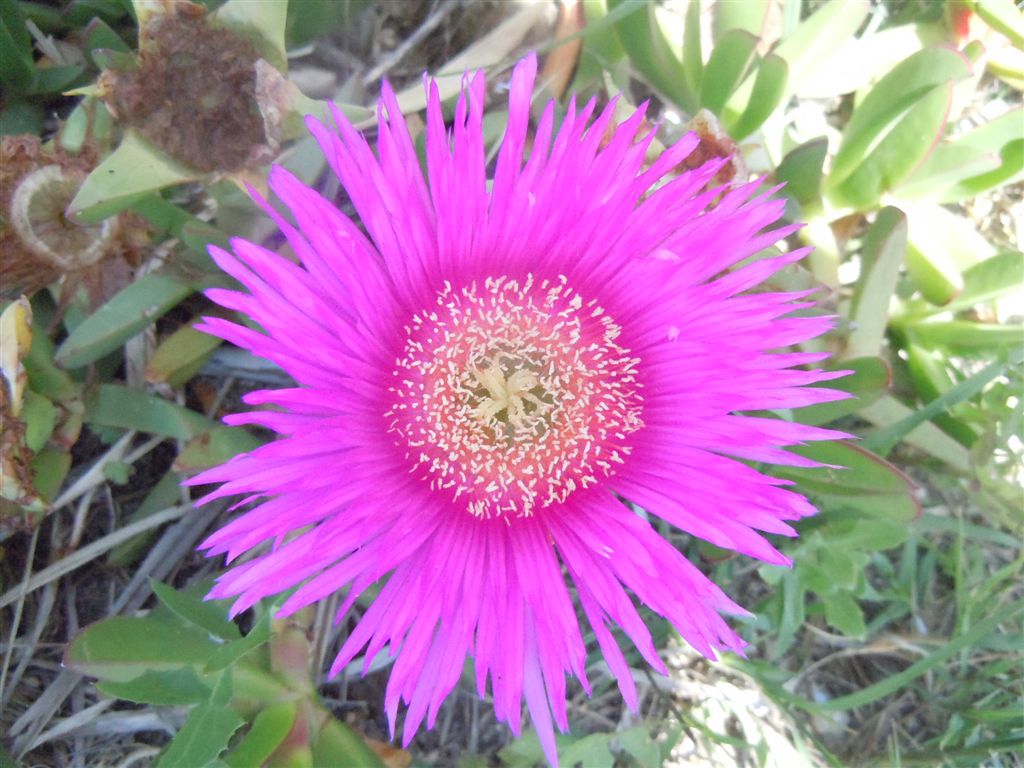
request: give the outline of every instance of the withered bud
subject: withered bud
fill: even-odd
[[[100,79],[102,97],[117,120],[138,130],[147,139],[184,165],[203,172],[233,172],[270,161],[277,149],[279,140],[277,121],[265,113],[259,70],[260,55],[249,42],[227,29],[214,26],[202,8],[189,3],[169,3],[163,12],[151,15],[143,29],[137,68],[129,70],[106,70]]]

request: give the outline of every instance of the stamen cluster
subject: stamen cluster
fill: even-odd
[[[563,502],[575,489],[587,487],[610,474],[630,451],[628,436],[642,427],[640,386],[637,376],[638,359],[616,341],[622,331],[594,300],[586,301],[568,285],[564,275],[552,280],[527,275],[522,281],[502,275],[457,289],[446,283],[433,308],[413,316],[401,358],[395,364],[392,408],[387,412],[391,433],[432,489],[449,489],[475,516],[529,516],[542,507]]]

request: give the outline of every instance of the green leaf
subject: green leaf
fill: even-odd
[[[30,85],[34,75],[32,44],[19,4],[14,0],[0,0],[0,85],[9,93],[21,93]]]
[[[220,671],[230,666],[251,651],[267,642],[271,635],[271,612],[264,612],[253,628],[245,637],[233,640],[217,649],[210,658],[205,669],[207,673]]]
[[[200,173],[177,162],[143,138],[132,129],[128,129],[116,150],[91,172],[68,207],[68,216],[82,224],[95,223],[126,208],[143,196],[166,187],[194,180],[200,177]]]
[[[845,41],[855,34],[867,17],[872,7],[867,0],[831,0],[820,7],[777,46],[772,52],[787,62],[789,74],[780,104],[799,91],[804,82],[811,78]],[[738,103],[748,103],[754,86],[754,78],[748,77],[737,92],[735,98]]]
[[[974,0],[974,9],[978,16],[994,29],[1007,37],[1018,50],[1024,50],[1024,16],[1011,0]]]
[[[982,323],[958,320],[942,322],[924,322],[915,324],[907,329],[913,340],[923,346],[931,348],[943,348],[955,353],[970,355],[989,352],[993,350],[1018,346],[1024,341],[1024,327],[1020,324],[1010,324]]]
[[[216,423],[202,415],[164,399],[144,392],[113,384],[102,384],[91,393],[86,402],[86,422],[95,425],[137,430],[176,439],[187,440],[216,427]]]
[[[937,88],[948,89],[950,82],[966,78],[970,73],[970,65],[962,53],[946,48],[929,48],[916,53],[898,65],[875,85],[854,112],[843,132],[843,137],[833,163],[828,186],[835,188],[853,174],[876,145],[913,107],[926,98],[927,108],[922,108],[914,117],[913,124],[921,123],[948,99],[948,95],[933,95]]]
[[[312,746],[313,766],[364,766],[368,768],[384,768],[381,759],[372,751],[363,738],[345,724],[328,714]]]
[[[795,453],[832,466],[820,468],[777,467],[772,470],[774,474],[797,482],[802,491],[823,500],[831,509],[856,509],[871,517],[907,522],[919,516],[921,511],[915,492],[915,485],[905,474],[881,457],[860,445],[843,442],[824,442],[790,449]]]
[[[787,184],[784,192],[805,207],[820,201],[823,165],[828,149],[828,140],[823,137],[806,142],[791,150],[783,159],[776,171],[776,180]]]
[[[162,341],[150,357],[145,370],[145,379],[152,383],[167,383],[175,387],[183,385],[197,373],[212,353],[222,342],[219,338],[196,330],[190,325],[184,325]]]
[[[729,97],[739,85],[755,58],[758,39],[749,33],[742,30],[731,30],[724,34],[713,50],[709,59],[704,68],[699,95],[699,105],[720,116]]]
[[[600,733],[594,733],[575,740],[566,748],[559,751],[559,763],[569,768],[580,765],[586,768],[614,768],[615,761],[610,749],[610,742],[614,734]]]
[[[235,748],[224,757],[224,762],[231,768],[247,768],[264,765],[269,757],[281,744],[290,731],[295,719],[297,708],[295,702],[282,702],[266,707],[257,714],[250,728]]]
[[[900,268],[906,248],[907,232],[907,222],[905,214],[896,208],[886,207],[879,212],[875,221],[864,235],[861,278],[856,285],[850,311],[853,328],[847,341],[844,357],[848,358],[876,356],[881,348],[888,320],[890,300],[895,290]]]
[[[863,637],[866,631],[863,612],[856,600],[849,592],[839,592],[828,596],[824,601],[826,622],[846,635],[856,637]]]
[[[907,110],[848,177],[830,190],[832,202],[865,210],[875,206],[883,194],[891,190],[909,174],[932,150],[944,132],[953,97],[953,87],[951,83],[933,89]]]
[[[732,30],[742,30],[760,39],[769,21],[772,9],[770,2],[716,2],[712,7],[712,37],[716,43]]]
[[[105,695],[134,702],[151,704],[159,706],[178,706],[198,704],[209,699],[212,691],[200,678],[192,666],[177,669],[158,671],[148,671],[131,680],[123,682],[104,681],[97,684],[97,689]]]
[[[93,362],[118,348],[172,308],[193,291],[192,287],[181,280],[166,274],[150,273],[124,288],[78,326],[72,332],[62,344],[55,357],[57,363],[68,368],[78,368]]]
[[[657,742],[652,739],[646,726],[637,726],[617,733],[615,738],[620,748],[629,755],[643,768],[659,768],[662,764],[662,756]]]
[[[205,631],[175,622],[165,621],[148,617],[144,618],[116,616],[91,625],[77,635],[65,650],[64,665],[78,672],[114,682],[125,682],[151,671],[165,671],[187,666],[204,664],[217,647]]]
[[[44,500],[51,501],[55,498],[70,469],[71,463],[71,455],[65,450],[55,448],[45,447],[36,454],[31,465],[36,493]]]
[[[227,747],[232,736],[245,722],[234,710],[212,701],[202,704],[194,709],[180,732],[174,738],[156,764],[157,768],[201,768],[214,762]]]
[[[686,10],[682,58],[683,72],[686,85],[686,92],[691,95],[692,106],[697,106],[693,94],[699,93],[704,68],[702,49],[701,14],[701,0],[690,0]]]
[[[655,5],[635,0],[608,0],[609,11],[613,12],[621,6],[629,4],[635,6],[638,10],[621,18],[615,26],[620,42],[638,71],[660,93],[686,111],[696,112],[697,101],[694,93],[690,91],[680,56],[669,41],[658,18],[658,10]]]
[[[754,83],[752,95],[739,117],[734,120],[729,119],[730,108],[726,107],[726,131],[736,140],[741,140],[754,132],[772,115],[782,102],[788,77],[788,66],[783,58],[769,52],[760,62]]]
[[[34,452],[40,451],[52,435],[57,419],[57,410],[51,401],[45,397],[36,393],[30,389],[25,389],[24,394],[23,410],[20,417],[25,425],[25,445]]]
[[[963,289],[958,297],[943,308],[944,311],[957,312],[994,301],[1015,291],[1019,292],[1024,284],[1024,254],[1018,251],[1005,251],[980,262],[963,273]]]
[[[956,385],[939,397],[917,410],[910,413],[904,418],[869,435],[861,444],[866,448],[885,456],[900,440],[918,426],[982,391],[990,382],[1002,375],[1012,366],[1020,365],[1024,360],[1024,347],[1012,350],[1005,360],[995,360],[983,369]]]
[[[240,639],[241,635],[237,626],[229,619],[223,606],[202,600],[151,579],[150,585],[157,598],[178,617],[222,639],[231,641]]]
[[[249,0],[230,0],[217,9],[213,17],[213,23],[227,28],[241,37],[248,39],[262,56],[273,66],[283,73],[287,73],[287,61],[285,45],[285,34],[288,11],[288,0],[262,0],[256,3]]]
[[[1003,146],[999,153],[999,166],[993,170],[970,177],[944,190],[937,202],[943,203],[952,203],[976,196],[991,189],[1019,181],[1024,177],[1024,139],[1018,139]]]
[[[85,70],[84,65],[74,64],[74,65],[43,67],[36,67],[32,81],[26,92],[31,95],[46,95],[59,93],[68,89]]]
[[[885,360],[879,357],[864,357],[844,361],[828,366],[832,369],[850,370],[852,373],[838,380],[825,382],[815,386],[837,388],[848,392],[853,396],[849,399],[815,405],[799,409],[794,414],[795,420],[801,423],[815,425],[824,424],[855,412],[879,399],[888,389],[891,382],[891,370]]]
[[[184,446],[174,463],[174,467],[177,471],[187,474],[221,464],[241,453],[250,452],[264,442],[242,428],[217,426],[198,435]]]

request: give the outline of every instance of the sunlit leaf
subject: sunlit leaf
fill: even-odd
[[[794,415],[797,421],[807,424],[823,424],[857,411],[861,408],[875,401],[887,391],[891,381],[891,372],[887,363],[881,357],[863,357],[835,363],[833,367],[853,372],[837,381],[823,382],[820,386],[836,388],[850,393],[852,397],[848,399],[814,405],[798,409]]]
[[[735,139],[740,140],[757,130],[779,106],[784,95],[788,74],[788,66],[784,59],[774,54],[768,54],[761,60],[757,70],[751,97],[739,117],[734,120],[728,120],[728,108],[726,126],[729,134]]]
[[[283,702],[267,707],[259,712],[254,719],[251,726],[234,749],[224,757],[224,762],[231,768],[247,768],[264,765],[268,757],[277,749],[289,732],[295,719],[297,706],[295,702]]]
[[[221,340],[213,336],[197,331],[190,325],[185,325],[163,340],[156,349],[147,363],[144,375],[147,381],[153,383],[167,383],[173,386],[181,386],[196,374],[215,349],[221,344]]]
[[[177,471],[187,474],[223,463],[236,455],[253,450],[263,442],[245,429],[238,427],[217,426],[203,431],[186,444],[175,461],[174,467]]]
[[[805,143],[791,150],[783,159],[776,171],[776,179],[786,184],[784,193],[796,200],[804,207],[820,200],[823,164],[828,150],[828,140],[823,137]]]
[[[897,209],[888,206],[880,211],[875,221],[864,236],[862,276],[856,285],[850,312],[853,328],[848,338],[844,356],[848,358],[876,356],[880,350],[886,329],[890,301],[894,291],[906,248],[907,228],[906,216]]]
[[[724,34],[712,51],[711,55],[704,68],[699,95],[699,105],[720,116],[729,97],[737,87],[754,61],[758,39],[749,33],[741,30],[732,30]]]

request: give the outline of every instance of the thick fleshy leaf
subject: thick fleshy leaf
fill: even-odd
[[[235,427],[215,426],[197,435],[184,446],[175,461],[174,466],[176,471],[187,474],[223,463],[239,454],[253,450],[264,442],[244,429]]]
[[[921,509],[916,496],[914,483],[902,472],[883,458],[857,445],[849,443],[830,442],[816,444],[810,447],[794,448],[793,452],[831,466],[818,469],[780,468],[774,474],[796,481],[801,490],[822,501],[827,509],[854,509],[872,517],[908,522],[920,515]]]
[[[179,278],[163,273],[151,273],[128,285],[75,328],[62,344],[56,354],[56,361],[65,368],[78,368],[93,362],[118,348],[172,308],[192,292],[193,288]]]
[[[176,439],[187,440],[217,427],[216,423],[204,416],[167,400],[145,392],[114,384],[102,384],[87,397],[85,419],[87,423],[101,426],[135,430]]]
[[[723,35],[714,48],[704,69],[699,95],[700,106],[720,116],[729,97],[742,81],[755,58],[758,38],[742,30],[730,30]]]
[[[128,207],[142,196],[166,187],[197,179],[200,174],[172,159],[133,130],[128,128],[118,148],[90,173],[69,206],[67,214],[79,223],[93,223],[108,217]]]
[[[801,423],[816,425],[824,424],[855,412],[880,398],[889,388],[891,381],[891,370],[885,360],[879,357],[864,357],[842,361],[831,367],[852,371],[850,374],[835,382],[825,382],[818,386],[828,386],[837,387],[853,395],[848,399],[808,406],[797,410],[794,415],[795,419]]]
[[[288,6],[288,0],[262,0],[256,3],[249,0],[230,0],[217,9],[213,17],[213,23],[227,28],[239,36],[249,39],[260,54],[272,65],[282,73],[287,73],[287,61],[285,45],[285,34]]]
[[[868,357],[877,355],[881,347],[886,328],[890,301],[895,289],[906,248],[907,222],[905,214],[895,208],[887,207],[881,211],[864,237],[862,264],[862,276],[856,286],[850,310],[850,316],[853,328],[849,336],[844,354],[845,358]]]
[[[726,108],[726,131],[736,140],[741,140],[757,130],[779,106],[785,93],[785,89],[788,78],[788,66],[785,60],[779,56],[770,53],[761,60],[757,69],[752,94],[743,111],[734,119],[729,118],[729,107]]]
[[[181,386],[195,375],[217,347],[222,343],[220,339],[197,331],[190,325],[184,325],[161,342],[147,363],[144,375],[147,381],[153,383],[167,383],[173,386]]]
[[[915,114],[914,125],[931,114],[943,103],[942,96],[931,95],[939,87],[948,88],[950,83],[968,76],[970,69],[967,59],[957,51],[945,48],[930,48],[914,54],[895,68],[874,87],[857,108],[843,131],[843,138],[834,160],[828,186],[835,188],[853,174],[868,155],[877,149],[878,142],[918,103],[929,97],[928,106]]]
[[[820,201],[823,165],[828,149],[828,140],[823,137],[805,143],[791,150],[783,159],[776,171],[776,180],[787,184],[783,192],[805,207]]]
[[[698,106],[696,96],[689,88],[686,73],[683,68],[680,51],[672,45],[662,26],[657,6],[653,4],[639,3],[637,11],[623,17],[614,27],[621,43],[636,68],[658,91],[688,112],[695,112]],[[627,0],[608,0],[609,12],[627,4]]]

